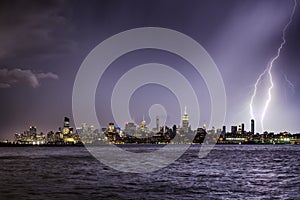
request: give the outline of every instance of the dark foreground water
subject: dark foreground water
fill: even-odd
[[[167,167],[155,172],[146,174],[127,174],[112,169],[102,164],[90,155],[84,147],[6,147],[0,148],[0,199],[197,199],[300,199],[300,145],[217,145],[211,153],[205,158],[201,159],[197,158],[199,146],[194,144],[179,160]],[[126,146],[129,150],[142,151],[154,149],[159,146],[139,145]]]

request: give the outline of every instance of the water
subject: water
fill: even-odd
[[[0,199],[197,199],[300,199],[300,145],[217,145],[211,153],[205,158],[201,159],[197,158],[199,146],[194,144],[183,156],[174,163],[156,172],[145,174],[126,174],[110,168],[102,164],[90,155],[84,147],[6,147],[0,148]],[[143,145],[128,145],[126,149],[134,151],[150,151],[160,147],[159,146]]]

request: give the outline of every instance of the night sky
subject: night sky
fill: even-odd
[[[20,1],[8,0],[0,2],[0,111],[0,140],[12,139],[15,132],[23,132],[30,125],[34,125],[44,133],[62,126],[63,116],[69,116],[72,120],[72,91],[76,74],[81,64],[90,51],[101,42],[113,35],[126,30],[141,27],[164,27],[184,33],[200,43],[210,55],[220,70],[225,86],[227,98],[227,112],[225,123],[229,131],[231,125],[236,125],[244,122],[247,130],[250,129],[249,103],[256,79],[263,72],[271,58],[275,55],[281,42],[282,30],[287,23],[294,5],[294,0],[215,0],[203,1],[199,0],[181,1],[168,0],[162,1],[153,0],[103,1]],[[274,85],[272,92],[272,100],[266,114],[264,126],[265,130],[277,132],[282,131],[300,132],[300,75],[299,57],[300,53],[300,8],[298,4],[292,22],[286,31],[286,43],[272,70]],[[126,70],[138,65],[151,62],[163,63],[178,70],[191,82],[199,100],[201,113],[200,123],[208,123],[210,116],[210,100],[206,85],[200,75],[194,73],[189,63],[173,54],[158,50],[145,49],[129,53],[121,57],[109,66],[98,86],[96,97],[96,108],[101,126],[105,126],[113,120],[110,108],[111,91],[115,83]],[[152,104],[161,103],[168,113],[167,124],[171,126],[180,122],[180,109],[174,95],[166,88],[156,85],[146,85],[135,92],[130,102],[130,111],[137,124],[144,118],[149,122],[148,109]],[[262,106],[267,98],[268,79],[265,77],[259,86],[257,95],[254,102],[254,112],[258,121],[261,114]],[[261,129],[258,123],[257,132]]]

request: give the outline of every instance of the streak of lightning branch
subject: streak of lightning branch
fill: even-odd
[[[286,42],[285,35],[286,35],[286,31],[291,23],[292,23],[294,14],[296,9],[297,4],[297,0],[294,0],[294,5],[288,22],[285,26],[282,32],[282,41],[278,49],[277,48],[277,52],[275,55],[270,61],[265,70],[260,74],[255,83],[254,88],[253,94],[252,94],[249,106],[250,108],[250,114],[252,119],[255,119],[253,111],[253,102],[255,97],[257,93],[258,84],[261,82],[263,76],[267,74],[269,79],[270,85],[267,91],[268,98],[267,99],[263,108],[263,111],[262,111],[260,123],[261,123],[262,131],[264,130],[263,125],[264,119],[269,105],[272,99],[272,90],[274,86],[272,74],[272,69],[275,61],[280,57],[281,51],[284,46]]]

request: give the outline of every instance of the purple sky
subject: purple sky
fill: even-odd
[[[14,133],[23,131],[30,125],[36,125],[39,131],[48,132],[61,126],[64,115],[72,118],[72,90],[76,74],[83,60],[92,49],[102,41],[115,34],[132,28],[154,26],[177,30],[193,38],[203,46],[214,60],[222,75],[227,95],[227,113],[225,123],[228,127],[233,124],[245,123],[246,129],[250,129],[249,103],[256,79],[263,71],[281,43],[282,30],[287,22],[294,4],[294,0],[249,0],[243,1],[237,0],[183,1],[148,1],[144,0],[122,1],[109,0],[105,1],[8,1],[0,1],[0,91],[1,95],[0,106],[0,139],[12,139]],[[272,100],[266,114],[264,128],[269,131],[284,131],[299,132],[300,106],[300,70],[299,61],[300,9],[298,5],[292,22],[286,33],[286,43],[279,58],[275,63],[272,71],[275,85],[272,94]],[[129,53],[116,60],[105,72],[106,76],[100,81],[96,95],[96,108],[102,127],[112,120],[110,105],[111,91],[115,83],[122,74],[134,66],[151,62],[156,62],[168,65],[179,71],[192,83],[200,103],[201,123],[210,121],[210,100],[206,86],[201,76],[195,73],[189,63],[173,54],[157,50],[148,49]],[[138,123],[144,117],[149,122],[148,110],[151,105],[158,103],[164,105],[170,117],[166,120],[169,126],[180,120],[180,110],[173,94],[166,88],[156,85],[148,85],[138,89],[134,94],[130,103],[131,114]],[[266,99],[265,90],[268,84],[267,79],[260,85],[255,102],[254,112],[259,119],[262,106]]]

